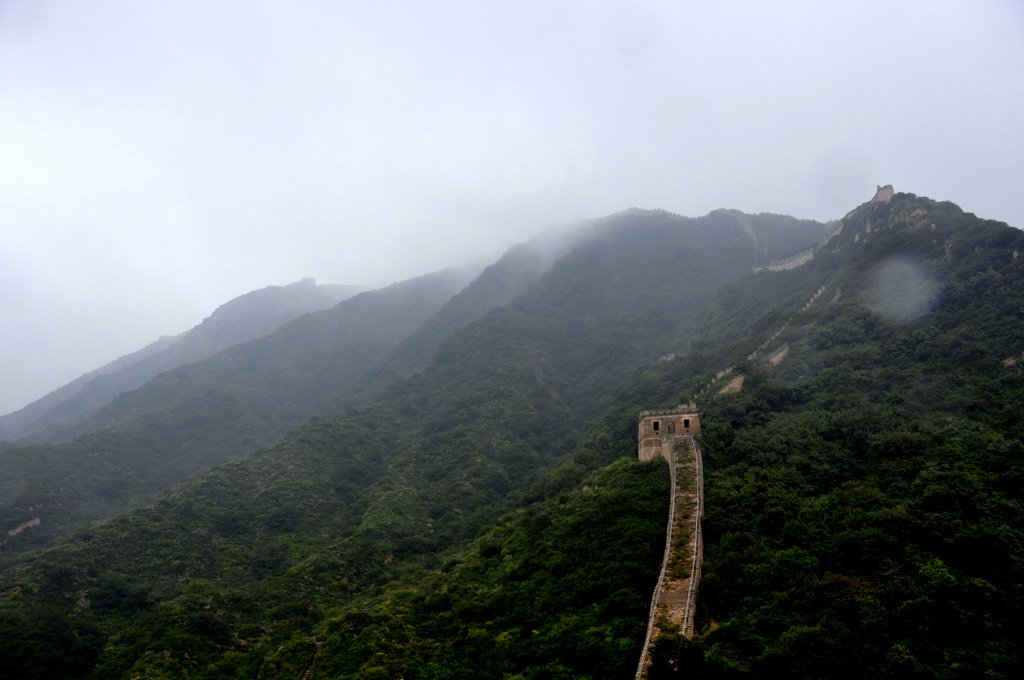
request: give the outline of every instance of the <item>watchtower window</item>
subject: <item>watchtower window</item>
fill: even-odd
[[[653,429],[656,433],[657,432],[659,431],[660,423],[659,421],[653,421]]]
[[[683,424],[684,428],[689,429],[690,427],[690,419],[686,417],[683,421]]]

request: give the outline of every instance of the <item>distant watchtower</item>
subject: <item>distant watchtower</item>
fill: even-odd
[[[895,195],[894,189],[892,185],[888,185],[882,186],[876,185],[877,188],[876,193],[871,200],[872,203],[888,203]]]
[[[669,461],[676,437],[687,435],[697,435],[701,433],[700,427],[699,414],[693,405],[681,405],[673,410],[641,411],[638,426],[638,456],[640,460],[651,460],[659,455]]]

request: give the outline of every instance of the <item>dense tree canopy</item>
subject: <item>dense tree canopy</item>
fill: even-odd
[[[706,457],[706,558],[695,639],[663,638],[654,648],[651,677],[1019,677],[1023,669],[1015,634],[1022,628],[1024,345],[1024,234],[926,199],[898,193],[890,203],[867,204],[850,213],[803,268],[750,275],[749,242],[731,212],[710,215],[704,231],[665,215],[636,216],[571,252],[513,300],[443,341],[426,370],[396,382],[364,407],[311,422],[270,449],[188,480],[145,509],[96,525],[0,574],[0,650],[22,677],[597,678],[633,676],[664,538],[668,480],[664,464],[634,462],[636,412],[700,398]],[[723,393],[716,374],[730,367],[745,379],[739,392]]]

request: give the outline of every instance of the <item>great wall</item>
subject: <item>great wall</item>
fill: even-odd
[[[756,253],[752,272],[757,273],[768,271],[781,271],[798,267],[808,263],[847,227],[856,209],[846,215],[815,245],[764,265],[758,267]],[[736,366],[732,365],[720,371],[692,397],[694,401],[698,401],[710,394],[726,394],[741,390],[746,377],[736,372]],[[785,358],[789,351],[789,343],[784,341],[769,352],[769,347],[781,337],[795,317],[783,323],[746,357],[747,361],[756,361],[768,353],[767,363],[775,367]],[[877,186],[876,192],[869,204],[889,203],[895,195],[892,185]],[[829,285],[821,285],[800,308],[798,315],[806,313],[829,289]],[[921,222],[927,215],[921,208],[907,215],[900,218],[912,223]],[[837,286],[828,304],[836,302],[843,293]],[[868,219],[863,226],[865,235],[870,235],[874,227]]]
[[[700,584],[703,559],[702,521],[704,506],[703,452],[693,435],[700,434],[700,422],[695,401],[710,392],[722,394],[742,390],[745,378],[734,365],[721,370],[694,397],[690,404],[670,410],[640,412],[637,437],[638,458],[643,461],[663,458],[669,465],[671,494],[662,563],[650,603],[647,629],[635,676],[635,680],[646,680],[652,664],[652,646],[660,637],[678,635],[691,639],[695,632],[696,599]],[[806,264],[841,231],[850,215],[846,216],[817,244],[781,259],[759,266],[759,239],[744,215],[737,211],[725,211],[734,215],[754,243],[754,273],[792,269]],[[745,358],[753,362],[767,355],[765,363],[776,366],[785,359],[791,347],[780,337],[791,323],[787,320]],[[878,186],[871,203],[887,203],[894,195],[892,185]],[[828,285],[817,288],[798,313],[803,315],[826,293]],[[624,212],[670,214],[663,211],[647,211],[634,208]],[[668,354],[658,359],[663,362],[675,360],[676,354]],[[837,287],[832,299],[834,303],[842,293]],[[762,253],[767,260],[767,235]],[[870,234],[871,226],[869,222],[865,227]],[[768,349],[781,340],[781,345]]]
[[[692,404],[667,411],[646,411],[640,414],[638,429],[638,457],[642,460],[664,459],[668,462],[671,481],[671,493],[664,552],[658,578],[651,600],[647,630],[635,680],[644,680],[650,668],[652,643],[660,637],[680,634],[688,638],[693,637],[697,593],[699,589],[703,556],[703,542],[701,524],[704,502],[702,452],[693,435],[700,433],[699,415]]]
[[[662,563],[650,603],[648,624],[635,679],[646,680],[652,664],[651,651],[659,637],[680,635],[689,640],[695,633],[696,600],[701,580],[704,544],[701,525],[704,511],[703,451],[693,435],[700,435],[700,421],[695,402],[708,394],[722,394],[742,390],[745,377],[732,365],[718,372],[694,397],[690,404],[668,410],[640,412],[638,426],[638,458],[643,461],[663,458],[669,465],[671,495]],[[853,212],[845,216],[817,244],[781,259],[758,266],[760,241],[744,215],[738,211],[725,211],[734,215],[754,243],[754,273],[792,269],[810,262],[831,240],[842,232]],[[790,352],[790,344],[781,337],[793,319],[783,323],[745,358],[749,361],[762,360],[773,367],[779,365]],[[797,316],[807,313],[830,287],[821,284],[801,307]],[[870,203],[888,203],[895,195],[892,185],[879,186]],[[662,211],[633,208],[625,213],[652,213],[676,215]],[[843,292],[837,286],[829,304],[838,300]],[[665,354],[658,361],[674,361],[676,354]],[[927,215],[914,212],[907,219],[923,219]],[[870,234],[874,225],[868,220],[864,226],[866,234]],[[1016,363],[1016,356],[1004,360],[1004,364]],[[767,234],[762,254],[767,260]],[[1013,256],[1016,260],[1020,255],[1014,250]]]
[[[669,464],[671,496],[662,563],[651,600],[647,629],[634,680],[646,680],[652,661],[651,652],[653,643],[660,637],[678,635],[691,639],[695,632],[696,599],[701,579],[704,545],[701,525],[704,508],[703,452],[693,436],[700,434],[700,422],[695,401],[709,392],[726,393],[742,390],[745,376],[737,372],[734,365],[718,372],[690,403],[670,410],[640,412],[638,427],[638,458],[643,461],[663,458]],[[768,353],[769,349],[790,324],[787,320],[746,358],[751,362],[767,353],[766,363],[777,366],[789,352],[789,343],[783,342]],[[828,288],[821,285],[802,307],[799,313],[806,313]],[[814,248],[786,260],[797,267],[813,258]],[[841,223],[816,249],[824,244],[842,228]],[[675,354],[662,356],[659,361],[673,361]],[[770,266],[754,269],[777,271]],[[840,295],[837,289],[833,302]]]

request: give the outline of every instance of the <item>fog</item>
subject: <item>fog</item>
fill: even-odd
[[[980,215],[1024,226],[1019,180],[1024,174],[1024,10],[1019,2],[696,2],[681,0],[622,2],[179,2],[3,0],[0,11],[0,413],[6,413],[93,368],[159,337],[187,330],[227,299],[255,288],[312,277],[324,282],[378,285],[469,260],[486,259],[548,227],[639,205],[697,216],[720,207],[833,220],[871,196],[877,183],[954,202]]]
[[[916,320],[932,312],[941,294],[941,286],[925,264],[905,257],[894,256],[884,259],[871,273],[867,289],[870,308],[884,320],[893,323],[905,323]]]

